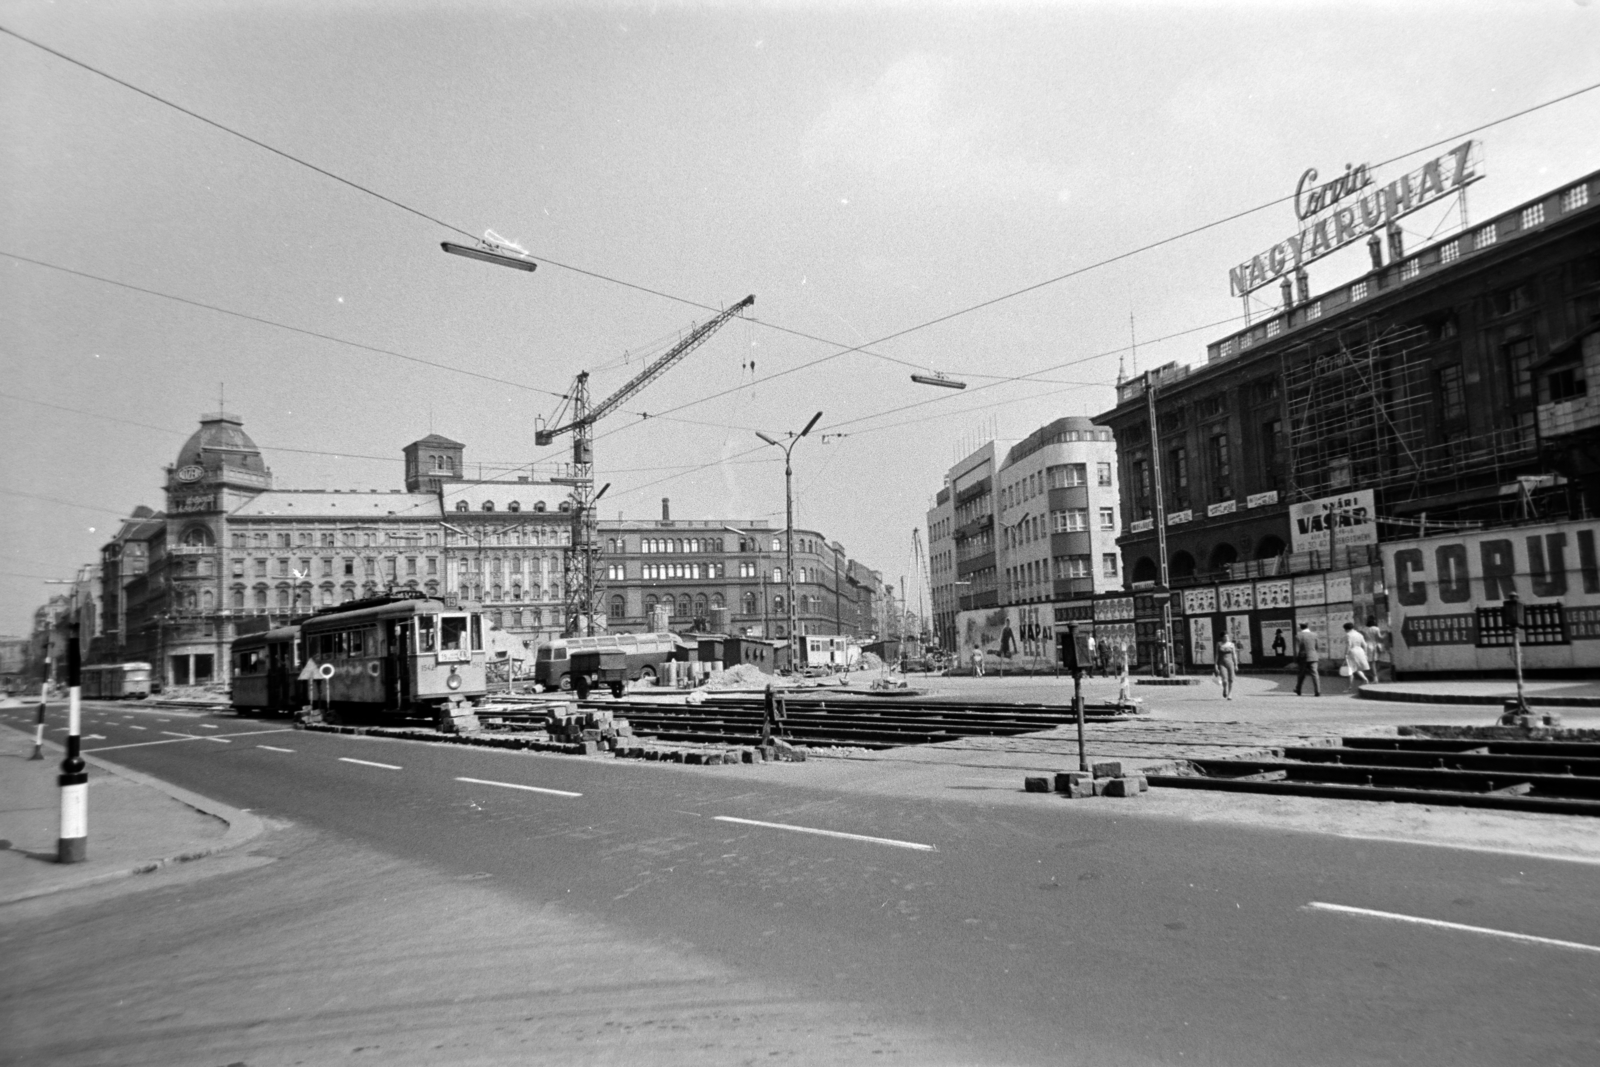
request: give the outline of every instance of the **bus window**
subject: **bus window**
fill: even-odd
[[[418,615],[417,620],[418,653],[431,653],[435,651],[437,646],[437,616],[431,615]]]
[[[471,650],[476,652],[483,650],[483,644],[481,624],[481,616],[473,613],[470,617],[471,627]]]
[[[447,615],[440,618],[439,646],[440,651],[458,652],[466,650],[467,632],[467,616]]]

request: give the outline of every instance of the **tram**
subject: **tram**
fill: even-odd
[[[126,663],[83,666],[80,672],[80,693],[83,699],[111,700],[148,697],[150,693],[151,665],[145,662],[126,662]]]
[[[320,611],[295,626],[240,638],[234,642],[235,664],[234,708],[262,712],[291,712],[309,704],[337,712],[371,715],[424,713],[452,704],[475,703],[486,695],[486,658],[482,616],[476,611],[450,609],[440,600],[413,593],[398,593],[351,602]]]

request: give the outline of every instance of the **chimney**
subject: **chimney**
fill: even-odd
[[[670,521],[670,498],[663,497],[661,502],[662,506],[662,522]]]

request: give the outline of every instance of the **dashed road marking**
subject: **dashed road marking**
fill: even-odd
[[[581,797],[582,793],[511,783],[457,776],[455,780],[461,782],[506,788],[572,798]]]
[[[338,757],[339,761],[366,766],[385,769],[399,770],[404,768],[400,766],[346,757]]]
[[[1530,943],[1582,951],[1600,953],[1600,946],[1537,936],[1422,917],[1336,904],[1314,901],[1306,905],[1302,910],[1328,911],[1365,917],[1405,922],[1451,930],[1505,938]]]
[[[715,821],[720,821],[753,826],[798,832],[922,851],[938,851],[934,845],[809,827],[724,816],[714,816]]]
[[[94,753],[131,748],[175,743],[193,740],[222,740],[204,735],[182,734],[163,731],[171,736],[166,740],[123,744],[115,746],[105,746],[84,750]],[[235,733],[232,737],[246,736],[284,732],[292,732],[292,728],[279,728]]]
[[[197,735],[168,731],[161,731],[164,735],[181,738],[196,739],[201,735]],[[141,729],[138,727],[131,727],[134,729]]]
[[[261,744],[255,746],[260,749],[283,753],[292,753],[296,750],[285,748]]]
[[[128,728],[134,730],[140,731],[142,732],[147,730],[147,728],[142,726],[134,725],[129,725]]]
[[[200,728],[210,729],[214,730],[220,728],[213,724],[207,724],[203,723],[199,724]]]

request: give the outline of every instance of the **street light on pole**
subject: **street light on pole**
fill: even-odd
[[[789,640],[791,652],[791,670],[795,669],[799,660],[797,635],[797,616],[795,600],[794,553],[794,528],[792,486],[792,450],[813,428],[823,415],[819,410],[798,434],[789,431],[787,443],[782,442],[761,431],[756,431],[758,437],[768,444],[781,449],[785,458],[786,523],[786,587]]]

